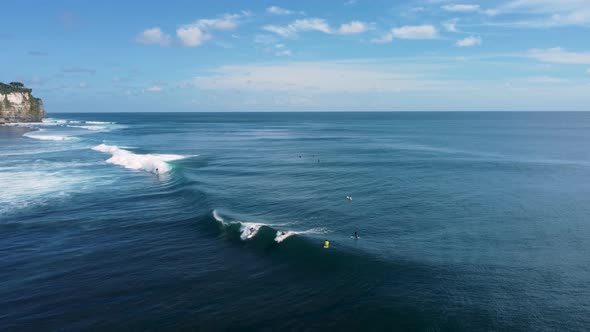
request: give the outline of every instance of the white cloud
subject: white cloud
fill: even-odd
[[[438,31],[434,26],[430,25],[421,25],[417,26],[405,26],[398,28],[392,28],[391,32],[395,38],[406,39],[433,39],[438,37]]]
[[[523,13],[529,15],[535,15],[539,17],[532,19],[518,22],[514,22],[510,25],[523,27],[536,28],[575,25],[579,25],[586,26],[590,25],[590,1],[586,0],[513,0],[502,6],[497,9],[495,13]]]
[[[202,45],[206,41],[214,37],[208,32],[215,30],[232,30],[237,27],[239,18],[251,15],[248,11],[244,11],[239,14],[226,14],[218,18],[210,19],[201,19],[193,23],[180,26],[176,31],[176,36],[180,45],[187,47],[194,47]],[[172,38],[166,34],[158,27],[144,30],[135,38],[136,42],[147,44],[156,44],[164,46],[172,44]]]
[[[448,5],[443,5],[441,8],[447,11],[454,12],[470,12],[479,11],[480,7],[479,5],[475,4],[452,4]]]
[[[299,11],[294,11],[286,9],[276,6],[271,6],[267,8],[266,7],[266,12],[270,14],[279,15],[288,15],[299,14],[303,14],[303,12]]]
[[[208,29],[208,28],[212,29],[221,30],[231,30],[237,27],[238,24],[237,19],[240,16],[235,14],[231,15],[227,14],[223,18],[213,19],[202,19],[193,24],[203,29]]]
[[[274,45],[274,48],[268,48],[267,51],[274,52],[275,55],[278,56],[292,56],[292,51],[288,49],[287,49],[286,45],[280,43]]]
[[[546,62],[568,64],[590,64],[590,52],[570,52],[566,51],[559,47],[554,48],[544,49],[535,49],[529,50],[527,56],[536,59],[540,61]]]
[[[442,24],[446,31],[451,32],[458,32],[456,25],[458,23],[458,19],[454,19],[442,23]]]
[[[211,35],[204,33],[201,28],[195,25],[187,26],[178,28],[176,32],[178,38],[183,46],[189,47],[193,47],[201,45],[204,42],[211,39]]]
[[[338,30],[338,33],[343,34],[356,34],[364,32],[367,30],[367,26],[365,23],[358,21],[353,21],[347,24],[342,24]]]
[[[157,85],[153,85],[143,90],[145,92],[161,92],[163,90],[161,86]]]
[[[154,27],[156,28],[147,29],[142,32],[136,36],[135,41],[142,44],[151,45],[156,45],[166,46],[170,44],[172,40],[170,36],[162,32],[159,27]]]
[[[456,44],[455,45],[459,47],[469,47],[479,45],[481,45],[482,41],[480,37],[478,36],[471,36],[463,39],[457,40]]]
[[[554,13],[560,11],[582,10],[587,9],[590,5],[587,0],[562,0],[558,1],[552,0],[513,0],[501,7],[506,10],[510,9],[515,10],[527,10],[531,12],[544,14],[549,13]]]
[[[272,91],[307,93],[311,92],[318,93],[351,92],[399,92],[403,90],[412,91],[435,89],[445,89],[450,87],[447,82],[418,78],[414,70],[410,73],[409,68],[400,65],[399,67],[360,61],[362,62],[291,62],[285,63],[224,66],[212,71],[209,75],[194,77],[191,82],[196,87],[201,89],[220,90],[257,91],[267,92]]]
[[[297,20],[289,26],[296,31],[318,31],[326,33],[331,33],[332,31],[328,24],[326,23],[324,19],[320,19],[314,18],[316,19],[307,19]]]
[[[262,28],[265,30],[277,34],[284,37],[292,37],[296,36],[299,32],[306,31],[318,31],[323,32],[328,34],[333,33],[331,29],[324,19],[314,18],[308,19],[298,19],[286,26],[267,25]]]
[[[329,34],[354,34],[361,33],[367,30],[367,26],[365,23],[358,21],[353,21],[349,23],[341,25],[339,29],[332,29],[324,19],[316,18],[310,18],[308,19],[298,19],[286,26],[267,25],[262,28],[265,30],[277,34],[284,37],[295,37],[299,32],[310,31],[317,31]]]
[[[482,78],[477,67],[467,67],[473,65],[488,65],[487,61],[476,64],[471,61],[462,64],[460,72],[455,65],[455,58],[439,58],[411,56],[393,59],[365,59],[334,61],[301,62],[291,61],[221,66],[188,80],[190,87],[206,93],[196,95],[200,105],[206,105],[208,109],[233,110],[241,108],[246,102],[254,105],[250,110],[276,110],[277,103],[284,101],[290,110],[495,110],[558,110],[566,108],[574,110],[585,110],[590,102],[587,80],[567,79],[549,75],[534,77],[526,76],[530,71],[522,70],[522,63],[507,65],[506,79],[492,81]],[[474,69],[468,77],[463,77],[467,68],[469,72]],[[583,66],[584,71],[590,66]]]
[[[390,32],[381,37],[372,39],[371,42],[374,43],[388,43],[392,41],[393,41],[393,34]]]
[[[422,25],[418,26],[403,26],[398,28],[394,28],[389,32],[381,37],[377,38],[371,40],[372,43],[387,43],[392,42],[394,38],[405,39],[433,39],[438,38],[438,31],[434,26],[430,25]]]
[[[271,53],[277,56],[292,56],[293,54],[291,50],[287,49],[287,45],[280,43],[276,43],[276,39],[271,36],[261,35],[256,35],[255,42],[260,44],[267,45],[262,50],[267,53]]]
[[[277,34],[284,37],[289,37],[293,36],[297,33],[288,27],[283,27],[272,25],[268,25],[263,27],[263,30],[273,33]]]
[[[234,30],[238,25],[238,19],[245,14],[226,14],[220,18],[212,19],[200,19],[194,23],[181,26],[176,31],[177,37],[182,45],[188,47],[194,47],[199,46],[213,37],[208,31],[215,30]]]

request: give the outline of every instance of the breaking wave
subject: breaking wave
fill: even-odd
[[[102,126],[70,126],[68,127],[75,128],[79,128],[94,131],[100,131],[107,130],[107,128]]]
[[[294,231],[290,230],[286,231],[278,231],[277,230],[276,235],[274,240],[278,243],[282,242],[288,238],[295,235],[310,234],[324,234],[326,233],[325,229],[321,228],[314,228],[309,230],[301,231]]]
[[[39,140],[63,141],[70,140],[74,140],[75,138],[70,136],[64,135],[48,134],[44,134],[42,133],[46,130],[42,129],[41,129],[39,130],[25,133],[23,136],[26,137]]]
[[[227,221],[221,216],[217,210],[213,210],[212,213],[213,217],[225,231],[231,234],[239,235],[240,240],[245,241],[253,239],[260,236],[263,241],[273,239],[276,243],[280,243],[292,236],[308,234],[322,234],[326,233],[326,230],[322,228],[315,228],[301,231],[293,230],[279,230],[274,227],[283,227],[289,224],[269,224],[257,222],[231,221]]]
[[[89,124],[115,124],[115,122],[111,122],[95,121],[84,121],[84,123]]]
[[[173,168],[168,162],[186,158],[186,156],[170,154],[137,154],[127,150],[119,148],[118,146],[112,146],[101,144],[92,148],[93,150],[113,155],[113,156],[105,161],[108,163],[115,164],[130,169],[140,170],[153,173],[167,173]]]

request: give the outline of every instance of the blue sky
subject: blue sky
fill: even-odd
[[[44,101],[49,112],[198,111],[312,111],[563,110],[590,110],[590,0],[537,0],[459,1],[433,0],[391,1],[346,0],[334,1],[136,1],[22,0],[3,3],[0,62],[0,81],[24,81]]]

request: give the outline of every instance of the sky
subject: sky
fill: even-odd
[[[495,1],[395,0],[203,1],[176,0],[156,1],[19,0],[3,2],[0,11],[3,23],[0,32],[0,82],[21,81],[33,89],[35,95],[43,99],[48,112],[299,111],[590,111],[590,0],[499,0]]]

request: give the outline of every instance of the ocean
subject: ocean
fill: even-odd
[[[310,113],[148,113],[52,114],[42,123],[0,127],[0,331],[64,330],[317,331],[590,331],[590,113],[544,112],[464,112]]]

